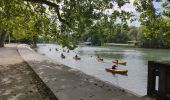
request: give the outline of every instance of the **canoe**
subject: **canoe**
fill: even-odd
[[[112,61],[112,63],[119,64],[126,65],[128,63],[123,61],[118,61],[118,63],[116,61]]]
[[[73,57],[73,59],[78,60],[82,59],[78,57]]]
[[[105,68],[106,71],[108,72],[121,74],[127,74],[128,70],[116,69],[109,68]]]

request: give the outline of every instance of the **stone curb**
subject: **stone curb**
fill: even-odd
[[[20,46],[19,44],[17,47],[17,50],[20,56],[23,58],[24,62],[26,62],[26,63],[29,67],[29,68],[33,73],[33,78],[37,81],[36,84],[37,88],[38,86],[38,90],[42,96],[42,98],[43,96],[45,100],[58,100],[58,99],[48,86],[49,85],[45,84],[45,81],[44,83],[43,78],[42,80],[40,76],[39,78],[39,76],[28,62],[24,59],[19,50]],[[23,44],[22,44],[22,48],[24,46],[26,48],[32,51],[35,51],[28,46],[29,45]]]

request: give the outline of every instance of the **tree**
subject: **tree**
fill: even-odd
[[[96,21],[99,21],[102,17],[106,15],[104,12],[108,9],[112,9],[112,5],[113,6],[117,4],[120,7],[129,2],[127,1],[129,0],[124,0],[120,2],[119,0],[111,1],[113,0],[77,0],[79,1],[73,0],[1,0],[0,3],[1,15],[2,19],[0,19],[1,25],[5,27],[0,29],[4,29],[0,31],[1,35],[2,33],[7,34],[7,32],[9,32],[13,33],[16,38],[16,39],[27,38],[35,44],[37,42],[34,40],[43,34],[50,34],[52,38],[56,38],[58,43],[64,46],[68,46],[70,48],[74,48],[77,38],[80,38],[85,32],[87,27],[90,27],[94,25]],[[124,12],[122,10],[121,14],[117,14],[117,15],[122,16]],[[0,37],[4,39],[4,34]],[[122,17],[123,20],[127,17]]]
[[[162,3],[163,13],[163,15],[169,18],[170,18],[170,1],[168,0],[166,2]]]
[[[137,41],[138,39],[138,32],[137,27],[133,26],[131,27],[130,28],[130,29],[128,33],[132,40],[133,40]]]
[[[167,19],[164,15],[168,16],[169,10],[168,12],[169,7],[167,8],[166,9],[166,5],[169,4],[169,1],[166,2],[167,4],[163,6],[165,8],[162,13],[162,11],[157,11],[153,4],[153,0],[145,0],[141,1],[139,0],[135,0],[134,5],[135,6],[137,11],[140,13],[140,17],[139,19],[141,23],[145,28],[146,31],[144,33],[144,35],[143,35],[146,41],[142,44],[146,47],[161,48],[166,48],[170,47],[170,43],[169,39],[165,38],[168,37],[170,35],[169,30],[170,32],[169,23],[168,17]]]

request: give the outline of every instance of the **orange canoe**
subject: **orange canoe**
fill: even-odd
[[[106,68],[104,69],[108,72],[121,74],[127,74],[128,70],[115,69],[110,68]]]

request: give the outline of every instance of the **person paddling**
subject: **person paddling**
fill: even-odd
[[[118,59],[116,59],[116,64],[118,64]]]
[[[80,57],[77,55],[76,55],[72,58],[76,60],[80,60]]]
[[[114,60],[111,62],[118,64],[119,60],[118,62],[118,59]]]
[[[116,69],[118,66],[114,64],[112,67],[112,69]]]
[[[75,55],[75,58],[79,58],[78,55]]]
[[[98,56],[95,58],[98,60],[101,58]]]
[[[65,58],[66,57],[62,54],[64,53],[61,53],[61,58]]]
[[[103,61],[103,58],[99,56],[98,56],[95,58],[99,61]]]

